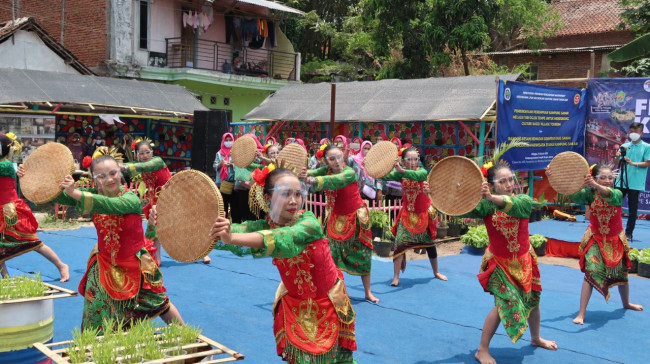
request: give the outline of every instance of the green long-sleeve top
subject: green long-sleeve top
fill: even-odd
[[[594,201],[595,197],[596,191],[589,188],[584,188],[576,193],[568,196],[571,200],[578,204],[585,205],[590,205]],[[622,206],[622,193],[620,190],[612,188],[608,188],[609,192],[609,196],[601,195],[601,196],[606,203],[612,206]]]
[[[239,256],[250,255],[257,257],[271,256],[275,258],[291,258],[296,256],[300,253],[312,242],[326,237],[319,222],[312,212],[306,211],[301,214],[293,225],[289,226],[272,229],[268,220],[247,221],[240,224],[232,224],[231,229],[231,233],[248,233],[255,232],[260,234],[264,239],[265,248],[259,249],[223,244],[220,240],[217,245],[218,249],[228,250]]]
[[[123,173],[132,177],[142,173],[158,171],[159,170],[167,167],[165,163],[161,157],[156,156],[148,161],[144,162],[131,162],[124,165],[128,168]]]
[[[337,190],[345,187],[357,181],[357,176],[353,168],[346,166],[340,173],[328,175],[328,169],[327,165],[319,168],[311,170],[308,170],[307,174],[311,177],[315,177],[315,181],[312,186],[315,191],[320,191],[324,189],[329,190]]]
[[[97,189],[93,188],[78,188],[82,193],[82,199],[78,201],[67,195],[64,190],[54,201],[56,203],[73,206],[82,214],[98,214],[115,215],[138,214],[142,214],[142,209],[140,200],[133,192],[128,191],[117,197],[110,197],[98,194]],[[120,187],[121,192],[124,187]]]
[[[420,168],[416,170],[405,170],[403,173],[396,170],[394,170],[384,177],[383,180],[390,181],[400,181],[404,178],[419,182],[426,181],[428,176],[427,170],[423,168]]]
[[[503,196],[506,204],[503,208],[499,208],[496,204],[486,199],[482,199],[474,210],[460,217],[477,218],[484,218],[493,214],[497,211],[501,211],[510,216],[523,219],[529,218],[532,210],[532,199],[530,196],[523,194],[508,196]]]

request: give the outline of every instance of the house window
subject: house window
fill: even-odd
[[[148,49],[149,17],[149,0],[145,0],[140,2],[139,23],[139,48],[144,49]]]
[[[538,80],[538,65],[531,65],[528,67],[527,74],[528,72],[527,79],[530,80]]]

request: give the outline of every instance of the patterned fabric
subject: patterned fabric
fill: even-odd
[[[329,237],[330,248],[334,262],[339,269],[353,275],[361,275],[359,276],[369,275],[371,271],[371,267],[372,249],[360,242],[357,238],[359,231],[358,226],[354,233],[348,240],[337,240]]]
[[[102,285],[100,281],[100,270],[98,266],[97,255],[93,254],[90,258],[86,274],[82,281],[83,287],[84,304],[82,320],[82,329],[99,329],[99,334],[103,334],[102,320],[112,318],[125,321],[127,326],[140,319],[152,319],[165,312],[170,307],[169,298],[163,293],[152,290],[147,284],[146,274],[142,273],[144,278],[140,283],[138,295],[130,299],[119,301],[112,298]],[[142,249],[138,254],[138,258],[144,260],[153,260],[146,250]],[[162,280],[161,272],[157,268],[154,277]]]

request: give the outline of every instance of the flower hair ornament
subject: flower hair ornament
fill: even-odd
[[[476,161],[480,168],[484,178],[487,178],[489,170],[493,167],[499,165],[504,165],[509,167],[509,164],[505,161],[501,159],[504,154],[509,150],[516,147],[521,147],[528,146],[528,143],[522,141],[521,138],[512,138],[509,142],[500,144],[495,149],[494,147],[492,156],[485,160],[481,157],[477,158]],[[481,161],[483,162],[481,165]]]
[[[595,168],[596,164],[594,164],[590,166],[589,169],[589,173],[592,177],[596,177],[593,174],[594,166]]]
[[[398,152],[398,156],[401,157],[402,157],[405,150],[409,148],[407,147],[402,147]]]
[[[131,150],[135,150],[138,143],[143,142],[143,141],[148,143],[151,149],[152,147],[152,150],[154,146],[153,141],[148,138],[142,138],[140,137],[133,141],[131,145]]]
[[[315,155],[317,159],[322,159],[324,156],[324,150],[329,146],[327,145],[329,144],[325,143],[321,145]]]
[[[4,134],[6,136],[10,139],[12,140],[12,144],[10,145],[9,150],[7,157],[8,159],[12,159],[15,155],[20,154],[22,150],[22,145],[18,142],[16,134],[12,133],[13,132],[9,132]]]
[[[275,165],[272,163],[263,168],[254,170],[251,175],[255,183],[251,188],[249,192],[249,208],[259,219],[261,210],[267,214],[270,210],[270,206],[264,199],[264,188],[266,183],[266,179],[269,173],[275,169]]]
[[[263,153],[267,154],[268,149],[275,144],[272,143],[270,142],[266,144],[263,148]]]

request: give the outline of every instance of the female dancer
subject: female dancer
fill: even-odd
[[[89,258],[86,272],[79,285],[79,292],[85,297],[82,321],[82,329],[97,329],[102,333],[104,329],[102,325],[102,318],[114,318],[118,321],[123,320],[127,326],[139,319],[160,317],[167,323],[174,321],[183,324],[182,318],[176,308],[165,294],[161,273],[155,261],[145,247],[145,240],[141,217],[142,209],[139,198],[132,192],[124,191],[121,181],[122,175],[117,161],[109,155],[108,148],[100,147],[95,153],[90,169],[97,188],[84,188],[76,189],[72,176],[66,176],[60,186],[65,192],[55,200],[57,203],[74,206],[82,213],[91,214],[93,223],[97,229],[98,243],[93,249]],[[18,172],[23,174],[22,165]]]
[[[379,300],[371,292],[370,281],[372,246],[368,208],[361,198],[354,170],[344,162],[343,152],[337,146],[329,145],[322,152],[327,165],[314,170],[304,171],[303,177],[317,191],[324,190],[327,198],[326,217],[323,224],[327,226],[327,234],[330,241],[330,247],[336,266],[350,274],[361,276],[365,292],[365,298],[371,302],[378,304]]]
[[[161,157],[153,155],[153,148],[150,141],[141,139],[134,142],[134,148],[138,162],[124,164],[121,168],[124,175],[132,177],[142,174],[142,179],[147,188],[148,201],[147,205],[143,207],[143,212],[148,220],[149,214],[152,206],[156,205],[158,195],[161,189],[167,181],[171,178],[171,174],[167,166]],[[153,248],[149,251],[154,253],[157,264],[161,265],[161,245],[156,236],[155,226],[148,224],[145,234],[146,238],[153,241]],[[210,257],[206,255],[203,259],[204,264],[210,263]]]
[[[226,133],[222,135],[221,148],[217,153],[213,166],[216,172],[216,176],[215,181],[221,192],[224,203],[224,212],[227,216],[231,203],[234,184],[234,172],[230,157],[230,152],[235,139],[231,133]]]
[[[240,255],[249,253],[256,257],[272,256],[274,265],[278,268],[282,281],[279,286],[273,308],[277,354],[290,363],[353,363],[353,352],[356,348],[355,329],[355,314],[346,291],[342,273],[334,264],[326,237],[319,222],[311,212],[300,210],[304,200],[304,191],[298,178],[292,171],[282,168],[275,169],[272,165],[253,172],[256,183],[253,189],[260,189],[261,201],[258,197],[255,202],[266,214],[266,220],[247,221],[242,224],[231,224],[226,218],[217,218],[210,232],[210,239],[219,238],[222,243],[235,245],[233,251]],[[253,248],[248,251],[241,247]],[[315,337],[309,333],[319,333]]]
[[[446,282],[447,277],[438,271],[437,250],[434,241],[436,237],[437,225],[437,215],[429,197],[423,192],[423,185],[428,175],[426,169],[418,167],[419,156],[417,150],[413,148],[408,148],[402,152],[402,160],[407,169],[401,166],[399,162],[395,161],[395,170],[383,179],[387,181],[400,181],[402,186],[402,207],[391,231],[396,238],[397,246],[393,255],[394,275],[391,286],[398,286],[400,270],[404,271],[406,267],[405,253],[409,249],[427,248],[426,249],[435,277]]]
[[[256,151],[256,157],[261,160],[264,165],[268,165],[274,162],[278,155],[280,151],[280,146],[275,144],[266,144],[261,151]]]
[[[63,263],[52,249],[40,241],[36,234],[38,224],[29,207],[23,200],[19,198],[16,189],[16,171],[11,158],[22,149],[12,132],[8,136],[4,134],[0,135],[0,206],[2,206],[3,216],[0,220],[0,278],[9,275],[5,264],[7,260],[30,251],[35,250],[55,265],[59,271],[61,277],[59,282],[66,282],[69,278],[69,266]]]
[[[557,343],[540,337],[540,316],[539,301],[541,290],[540,276],[535,254],[529,242],[528,220],[532,206],[532,199],[527,195],[513,195],[514,181],[513,173],[506,164],[497,163],[486,171],[488,182],[483,182],[481,190],[483,198],[475,210],[464,217],[483,218],[488,232],[490,243],[481,262],[481,272],[478,277],[483,289],[494,296],[495,305],[487,316],[483,327],[480,344],[475,356],[481,364],[496,363],[489,351],[489,344],[501,320],[509,337],[516,342],[530,325],[531,345],[557,351]]]
[[[592,168],[591,174],[584,176],[584,189],[568,197],[578,204],[590,204],[590,224],[584,235],[579,249],[580,253],[580,270],[585,273],[581,291],[579,312],[573,322],[580,325],[584,324],[586,310],[593,288],[600,292],[608,301],[610,287],[617,286],[624,308],[639,311],[644,310],[641,305],[629,303],[629,297],[628,270],[631,264],[628,254],[629,248],[623,227],[621,210],[622,200],[622,194],[620,190],[612,188],[614,178],[611,167],[603,165],[597,165]],[[551,174],[547,168],[547,175]]]

